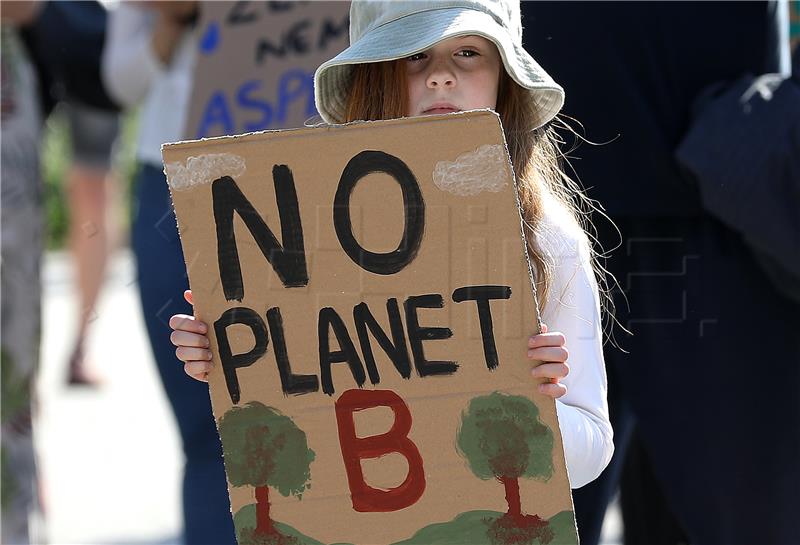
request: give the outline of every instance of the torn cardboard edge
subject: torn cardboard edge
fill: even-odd
[[[461,190],[463,196],[473,195],[467,187],[450,177],[450,168],[457,172],[463,172],[463,167],[469,165],[480,165],[477,159],[485,155],[493,160],[495,164],[504,159],[510,167],[515,188],[515,196],[520,219],[520,232],[523,242],[532,293],[535,302],[537,333],[542,331],[541,307],[532,264],[527,248],[525,225],[519,193],[519,184],[514,167],[509,154],[508,145],[499,114],[491,109],[476,109],[437,115],[398,118],[389,120],[362,120],[341,124],[330,124],[324,123],[289,129],[276,129],[167,143],[161,145],[162,158],[165,150],[175,146],[189,148],[212,145],[228,144],[232,141],[248,141],[255,140],[264,135],[280,135],[287,138],[296,138],[317,130],[361,130],[376,125],[391,126],[411,121],[437,123],[461,118],[468,121],[489,114],[495,117],[501,128],[503,150],[501,156],[498,149],[476,150],[459,157],[454,161],[442,161],[433,174],[436,186],[441,190],[447,191],[452,190],[457,196]],[[178,162],[165,163],[164,172],[171,191],[177,191],[203,183],[209,183],[218,177],[214,174],[224,165],[232,165],[242,175],[246,169],[243,159],[232,154],[204,154],[188,158],[185,164]],[[487,191],[500,191],[502,187],[497,187],[493,184],[483,184]]]
[[[260,135],[282,133],[287,136],[294,137],[311,130],[328,129],[347,129],[362,128],[377,124],[388,126],[411,121],[418,122],[439,122],[457,118],[464,118],[468,119],[479,117],[488,113],[494,116],[500,121],[500,116],[492,109],[475,109],[443,114],[399,118],[387,120],[362,120],[341,124],[332,124],[322,123],[295,128],[281,129],[272,129],[233,135],[229,135],[165,143],[161,145],[162,156],[164,150],[174,146],[190,147],[197,146],[214,145],[218,142],[228,142],[232,140],[249,140]],[[506,137],[503,135],[504,143]]]

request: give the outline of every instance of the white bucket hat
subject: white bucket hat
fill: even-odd
[[[500,53],[507,73],[521,86],[529,91],[537,112],[536,127],[544,125],[558,113],[564,103],[564,91],[523,48],[519,0],[353,0],[350,11],[350,46],[334,58],[322,64],[316,71],[314,80],[316,108],[327,123],[344,123],[348,87],[352,65],[401,59],[426,50],[445,39],[466,35],[479,35],[494,42]]]

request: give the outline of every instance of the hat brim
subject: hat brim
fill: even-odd
[[[506,70],[513,80],[531,93],[537,115],[536,126],[540,127],[548,122],[560,111],[564,101],[564,91],[524,49],[513,42],[507,30],[500,26],[490,14],[476,10],[463,8],[443,8],[414,13],[389,22],[371,30],[334,58],[322,64],[317,70],[314,78],[316,106],[323,119],[329,123],[344,123],[350,71],[355,64],[373,63],[401,59],[426,50],[445,39],[466,35],[478,35],[490,40],[497,46]]]

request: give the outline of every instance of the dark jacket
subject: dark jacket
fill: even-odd
[[[678,148],[676,157],[697,183],[705,209],[742,235],[758,256],[759,260],[775,285],[787,295],[800,302],[800,55],[795,55],[793,76],[785,79],[773,73],[759,77],[744,76],[733,84],[714,86],[698,103],[690,129]]]
[[[45,3],[35,20],[22,29],[21,36],[29,52],[39,78],[43,111],[48,114],[58,100],[74,101],[98,109],[119,112],[119,107],[110,97],[103,86],[100,69],[107,22],[107,11],[98,1],[55,1],[51,0]]]

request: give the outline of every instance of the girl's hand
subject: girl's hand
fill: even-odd
[[[210,343],[207,334],[208,328],[206,324],[198,320],[193,316],[182,314],[176,314],[170,318],[169,325],[173,330],[169,340],[176,346],[176,355],[178,359],[184,362],[184,371],[193,378],[207,383],[209,371],[214,367],[211,361],[212,354],[209,349]],[[184,292],[184,297],[188,303],[193,305],[192,293],[190,289]]]
[[[565,346],[566,341],[564,335],[558,332],[548,333],[547,325],[542,324],[542,333],[529,338],[527,355],[529,359],[543,362],[531,370],[531,375],[538,379],[545,379],[545,382],[538,386],[539,392],[555,399],[567,394],[567,387],[559,382],[569,374],[569,367],[566,362],[569,354]]]

